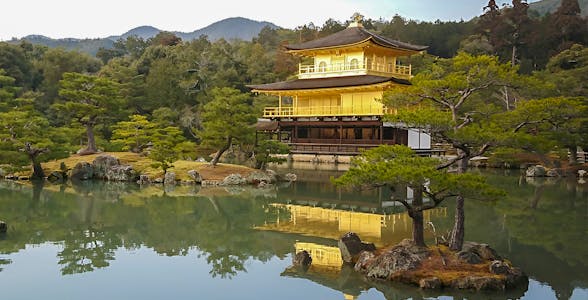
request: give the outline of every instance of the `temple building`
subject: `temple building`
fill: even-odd
[[[300,63],[297,79],[274,83],[249,86],[254,92],[277,96],[278,100],[277,107],[266,107],[262,117],[268,121],[257,129],[273,133],[276,138],[289,144],[292,153],[337,154],[357,154],[363,149],[367,149],[382,144],[403,144],[421,152],[431,151],[431,136],[421,130],[383,121],[382,117],[386,114],[394,111],[394,107],[386,107],[381,101],[385,90],[397,85],[410,85],[411,65],[400,65],[398,58],[410,56],[424,51],[428,47],[409,44],[389,39],[367,31],[361,24],[361,16],[356,14],[353,21],[346,29],[328,36],[299,44],[287,45],[286,50],[291,54],[302,57],[308,64]]]

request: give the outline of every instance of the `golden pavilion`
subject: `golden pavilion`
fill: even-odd
[[[278,139],[289,144],[292,153],[337,154],[357,154],[362,150],[382,144],[404,144],[416,150],[425,152],[431,149],[430,135],[418,129],[407,128],[401,124],[396,124],[382,121],[382,117],[393,109],[382,104],[383,92],[393,86],[410,85],[411,65],[400,65],[398,58],[410,56],[424,51],[428,47],[409,44],[389,39],[373,33],[363,28],[361,15],[356,14],[353,21],[346,29],[328,36],[307,42],[285,46],[288,53],[313,61],[308,64],[299,64],[299,71],[296,79],[280,82],[249,86],[254,92],[277,96],[278,100],[277,107],[266,107],[262,116],[269,120],[264,127],[265,131],[271,130],[276,133]]]

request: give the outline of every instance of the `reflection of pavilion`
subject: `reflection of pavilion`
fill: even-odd
[[[297,241],[294,246],[296,253],[304,250],[308,251],[312,258],[312,264],[306,272],[293,267],[287,269],[281,274],[285,276],[303,278],[342,292],[345,299],[356,299],[364,291],[369,289],[370,285],[361,279],[357,273],[353,271],[352,267],[343,265],[339,248],[335,246],[337,240],[345,233],[351,231],[357,233],[363,240],[371,242],[381,247],[393,244],[411,236],[412,222],[407,213],[401,213],[389,215],[301,205],[272,203],[269,209],[277,212],[275,220],[269,220],[263,225],[255,229],[295,234],[300,235],[302,241]],[[424,212],[425,223],[436,217],[446,217],[447,213],[446,208],[438,208]],[[316,237],[333,241],[329,246],[316,241]],[[284,217],[284,211],[290,212]]]
[[[272,220],[257,229],[292,233],[336,240],[345,233],[351,231],[357,233],[362,239],[373,243],[380,247],[399,242],[403,239],[411,237],[412,227],[411,220],[407,213],[400,213],[391,215],[359,212],[308,206],[285,204],[271,204],[278,211],[285,209],[291,214],[285,220],[278,214],[276,220]],[[433,217],[446,217],[447,211],[445,207],[424,211],[425,222],[429,222]]]

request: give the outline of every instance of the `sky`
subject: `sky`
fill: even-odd
[[[367,18],[388,20],[396,14],[411,19],[425,21],[444,20],[468,20],[482,13],[482,7],[487,4],[488,0],[306,0],[274,1],[250,0],[167,0],[163,1],[145,0],[102,0],[98,1],[78,0],[14,0],[3,1],[0,16],[0,40],[7,40],[14,37],[18,38],[31,34],[39,34],[54,38],[101,38],[113,35],[120,35],[138,26],[149,25],[162,30],[189,32],[199,29],[219,20],[231,17],[243,17],[259,21],[269,21],[279,26],[291,29],[311,22],[318,26],[322,25],[329,17],[342,22],[351,18],[354,12],[359,12]],[[497,0],[498,4],[511,1]]]

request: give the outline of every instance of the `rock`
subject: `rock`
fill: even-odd
[[[470,264],[478,264],[482,262],[482,260],[478,254],[474,252],[463,251],[459,251],[461,252],[456,253],[456,257],[461,260],[466,262]]]
[[[429,278],[424,278],[419,281],[419,284],[420,288],[427,289],[438,289],[442,287],[442,283],[440,279],[436,277],[431,277]]]
[[[495,274],[504,275],[506,275],[510,273],[510,266],[503,261],[499,260],[495,260],[490,264],[489,269],[489,271]]]
[[[413,270],[419,266],[422,260],[429,256],[429,252],[427,248],[416,246],[412,240],[406,239],[399,244],[387,250],[372,260],[368,265],[364,273],[367,277],[383,279],[389,279],[395,272]]]
[[[305,250],[304,250],[295,254],[292,261],[293,266],[308,268],[311,264],[312,263],[312,259],[309,253]]]
[[[195,170],[190,170],[187,172],[191,179],[196,183],[202,183],[203,180],[199,172]]]
[[[141,174],[138,179],[137,183],[141,185],[148,184],[150,183],[150,179],[149,179],[148,175]]]
[[[8,228],[7,224],[4,221],[0,221],[0,233],[6,233]]]
[[[367,272],[367,268],[371,262],[376,256],[374,252],[370,251],[362,251],[360,253],[356,263],[354,267],[355,271],[363,273]]]
[[[506,280],[505,283],[507,288],[510,288],[524,284],[528,284],[528,279],[527,275],[523,273],[520,269],[521,268],[512,267],[514,268],[510,268],[509,272],[506,276]]]
[[[455,279],[451,281],[449,286],[453,288],[460,289],[471,289],[479,291],[481,290],[504,291],[506,287],[505,281],[495,277],[477,276],[463,276]]]
[[[101,179],[107,179],[107,173],[110,168],[116,166],[120,165],[120,163],[118,159],[117,158],[110,155],[101,155],[97,157],[96,157],[92,163],[92,165],[94,169],[94,178]]]
[[[265,172],[259,171],[255,171],[251,173],[244,179],[248,182],[246,183],[250,184],[257,185],[261,183],[270,184],[275,183],[276,181],[275,177],[273,178]]]
[[[285,181],[292,182],[297,181],[297,175],[293,173],[288,173],[284,175],[284,177]]]
[[[362,243],[358,235],[352,232],[348,232],[341,237],[338,242],[338,246],[340,250],[343,261],[347,263],[356,263],[359,257],[360,252],[365,251],[375,251],[375,245],[371,243]]]
[[[580,169],[582,170],[579,170],[577,171],[578,175],[579,178],[583,178],[586,177],[587,173],[588,175],[588,171],[584,170]]]
[[[47,176],[47,180],[51,182],[63,182],[65,181],[64,174],[61,172],[57,171],[53,171]]]
[[[557,170],[555,169],[550,169],[546,172],[545,176],[548,177],[559,177],[561,176]]]
[[[473,242],[465,242],[463,245],[462,250],[456,254],[458,258],[463,260],[471,264],[475,264],[480,263],[483,261],[500,260],[501,258],[496,251],[487,244],[481,244]]]
[[[176,183],[176,174],[173,172],[166,172],[164,177],[164,181],[163,181],[165,185],[175,185]]]
[[[164,179],[162,178],[156,178],[156,179],[152,181],[155,183],[160,184],[164,183]]]
[[[127,165],[115,165],[110,167],[106,170],[105,177],[108,181],[118,181],[127,182],[134,181],[136,178],[136,173],[132,167],[133,166]]]
[[[222,182],[217,180],[203,180],[201,183],[202,186],[217,186],[221,185]]]
[[[94,172],[93,166],[89,163],[85,162],[78,162],[71,171],[70,179],[75,180],[88,180],[93,178]]]
[[[534,166],[530,166],[526,171],[526,177],[544,177],[546,174],[546,168],[540,165],[536,165]]]
[[[198,162],[205,163],[207,162],[205,158],[201,157],[200,157],[194,161]]]
[[[224,179],[221,183],[221,185],[241,185],[246,184],[246,180],[239,174],[231,174],[224,178]]]
[[[267,187],[268,184],[267,183],[262,181],[263,182],[258,182],[260,183],[256,186],[259,188],[263,188]]]

